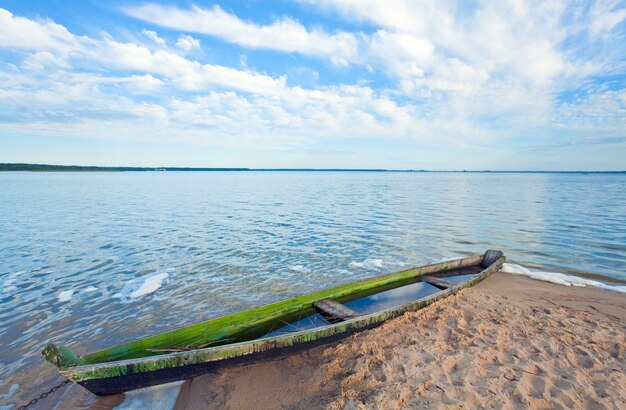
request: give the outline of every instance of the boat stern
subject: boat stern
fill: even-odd
[[[482,260],[481,265],[483,268],[487,268],[504,256],[503,252],[500,250],[496,250],[490,249],[485,252]]]

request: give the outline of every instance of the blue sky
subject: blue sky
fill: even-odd
[[[92,165],[235,167],[277,167],[514,170],[626,170],[626,3],[617,1],[450,1],[353,0],[121,2],[0,0],[0,161]]]

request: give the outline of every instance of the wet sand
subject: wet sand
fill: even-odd
[[[495,407],[502,408],[626,408],[626,295],[618,293],[590,288],[566,287],[498,272],[478,285],[417,312],[408,313],[375,329],[363,332],[337,343],[269,362],[225,370],[188,381],[182,384],[175,409],[245,409],[326,408],[330,409]]]

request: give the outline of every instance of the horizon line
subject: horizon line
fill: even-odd
[[[35,171],[39,172],[54,171],[77,172],[102,171],[133,172],[155,172],[170,171],[177,172],[210,171],[245,171],[282,172],[289,171],[312,172],[398,172],[402,173],[419,172],[444,173],[626,173],[626,170],[604,170],[600,171],[594,170],[493,170],[487,169],[479,170],[473,169],[451,170],[407,169],[361,168],[312,168],[308,167],[298,168],[288,168],[284,167],[274,168],[232,167],[168,167],[106,166],[65,165],[51,164],[19,163],[0,163],[0,171],[10,172],[21,171]]]

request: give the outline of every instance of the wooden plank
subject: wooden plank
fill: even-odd
[[[454,283],[444,279],[431,276],[422,276],[422,281],[430,284],[440,289],[444,290],[454,286],[456,284]]]
[[[347,320],[359,316],[359,314],[346,306],[335,301],[331,299],[326,299],[312,303],[316,310],[320,312],[324,317],[327,320],[331,323],[334,323]]]

